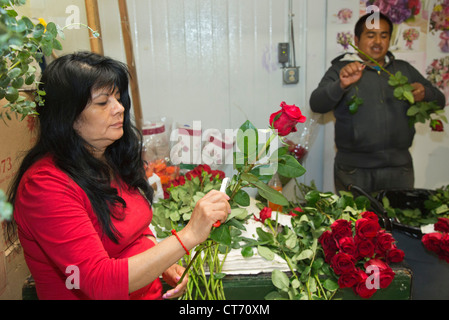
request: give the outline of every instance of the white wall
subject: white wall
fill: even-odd
[[[277,43],[288,41],[288,0],[127,0],[128,4],[143,112],[145,118],[167,116],[178,122],[189,124],[198,120],[202,121],[202,128],[236,129],[248,118],[257,128],[266,128],[270,114],[277,111],[281,101],[300,106],[306,116],[311,116],[308,102],[310,95],[326,70],[326,0],[292,0],[293,6],[297,63],[300,67],[300,83],[295,85],[283,85],[280,66],[277,62]],[[449,140],[447,134],[431,134],[426,130],[420,130],[412,151],[415,161],[416,187],[434,188],[449,183],[449,170],[445,170],[444,164],[448,162]],[[305,163],[307,174],[302,180],[307,183],[314,180],[319,188],[325,191],[333,191],[333,117],[329,114],[322,118],[315,142]],[[99,0],[102,37],[105,54],[126,63],[117,2],[112,0]],[[23,8],[25,14],[44,18],[63,26],[70,13],[65,13],[68,5],[76,5],[80,10],[80,19],[83,24],[86,20],[83,0],[29,0],[27,7]],[[84,29],[65,31],[66,39],[63,43],[64,53],[81,49],[90,50],[88,32]]]

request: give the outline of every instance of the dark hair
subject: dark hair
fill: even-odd
[[[111,171],[114,178],[119,178],[132,188],[140,189],[151,204],[153,197],[153,190],[147,181],[141,156],[142,152],[142,137],[140,133],[133,125],[130,118],[130,109],[131,105],[128,88],[129,74],[127,66],[121,62],[89,52],[79,52],[60,57],[48,65],[42,76],[40,89],[46,92],[44,104],[38,107],[40,132],[36,145],[28,152],[23,161],[11,187],[9,200],[13,205],[22,175],[38,160],[48,154],[52,155],[56,165],[80,186],[86,193],[97,216],[104,233],[112,240],[117,243],[119,234],[111,222],[111,207],[119,205],[125,207],[126,203],[119,195],[117,189],[111,187]],[[105,162],[97,159],[90,153],[87,143],[73,128],[74,122],[90,101],[92,91],[102,88],[118,89],[124,110],[123,136],[105,149]],[[113,216],[119,220],[121,217]]]
[[[361,36],[365,27],[366,27],[366,20],[371,16],[374,14],[379,14],[379,18],[380,20],[384,20],[388,23],[390,28],[389,32],[390,36],[391,37],[393,30],[393,24],[389,17],[385,15],[380,12],[372,12],[360,17],[355,26],[354,33],[359,40]]]

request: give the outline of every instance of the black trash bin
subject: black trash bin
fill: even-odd
[[[435,191],[424,189],[398,190],[380,191],[375,198],[353,185],[350,189],[366,196],[370,199],[372,206],[372,210],[378,215],[386,230],[392,233],[397,243],[397,247],[405,252],[404,263],[409,266],[412,271],[412,299],[417,300],[449,300],[449,263],[439,259],[437,255],[427,250],[422,243],[421,239],[423,235],[421,229],[417,227],[413,227],[402,224],[396,219],[387,218],[387,213],[382,204],[383,197],[387,197],[390,203],[390,207],[401,209],[411,209],[418,208],[425,212],[424,202]]]

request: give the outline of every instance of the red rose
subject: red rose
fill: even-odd
[[[291,209],[293,210],[288,213],[289,215],[295,217],[299,215],[296,213],[300,213],[304,212],[302,208],[298,207],[297,207],[293,209]]]
[[[327,230],[319,237],[319,241],[324,250],[325,258],[326,262],[329,263],[337,251],[338,250],[337,245],[331,231]]]
[[[343,219],[339,219],[334,222],[331,226],[332,232],[333,235],[336,240],[340,239],[344,237],[352,237],[352,230],[351,223],[348,221]]]
[[[378,277],[379,285],[380,288],[387,288],[391,283],[394,279],[395,274],[391,268],[384,261],[377,259],[371,259],[364,264],[365,269],[367,269],[371,266],[372,267],[374,267],[371,272],[371,276]],[[378,272],[377,274],[374,272]]]
[[[386,232],[385,230],[380,230],[377,235],[375,239],[376,241],[376,251],[379,255],[384,256],[385,256],[386,252],[391,249],[393,248],[393,244],[395,240],[391,234]]]
[[[211,173],[211,169],[209,165],[205,164],[201,164],[199,165],[195,168],[192,170],[198,173],[199,176],[200,174],[200,177],[203,171],[204,171],[210,174]]]
[[[192,180],[196,177],[200,177],[201,175],[197,173],[199,172],[192,170],[190,171],[185,174],[185,176],[188,180]]]
[[[331,265],[334,271],[337,275],[340,275],[346,272],[348,272],[352,271],[355,267],[355,261],[352,255],[340,252],[333,257],[331,261]]]
[[[212,181],[213,179],[218,178],[219,180],[223,180],[225,177],[225,173],[223,171],[219,170],[211,170],[211,176],[210,180]]]
[[[445,233],[447,234],[443,234],[443,236],[440,242],[440,246],[441,250],[445,253],[449,253],[449,234]]]
[[[435,223],[434,227],[435,231],[438,231],[448,233],[449,231],[449,219],[447,218],[438,218],[438,222],[436,223]]]
[[[419,0],[409,0],[408,3],[408,8],[412,10],[412,14],[414,15],[418,15],[420,11],[421,7],[421,1]]]
[[[443,237],[444,236],[440,233],[437,232],[433,233],[425,234],[422,238],[422,242],[425,247],[429,250],[438,254],[441,252],[440,243],[440,242]]]
[[[362,270],[358,269],[358,272],[361,280],[356,284],[353,288],[354,293],[365,299],[369,299],[377,290],[374,288],[369,289],[366,285],[366,280],[368,279],[368,275]]]
[[[306,121],[306,117],[302,115],[301,111],[297,106],[293,105],[288,105],[283,101],[280,106],[281,106],[281,110],[271,115],[269,121],[270,125],[277,131],[279,136],[285,136],[291,133],[297,131],[296,124],[300,122],[303,123]]]
[[[380,229],[380,226],[378,222],[372,219],[362,218],[356,221],[356,227],[355,225],[356,230],[356,234],[362,237],[370,238],[374,238],[377,234]]]
[[[361,281],[361,277],[357,268],[353,270],[348,272],[346,272],[341,275],[340,276],[338,280],[339,288],[350,288],[356,285]]]
[[[378,222],[378,216],[373,212],[366,211],[362,213],[361,214],[362,218],[369,219],[373,220]]]
[[[354,238],[350,237],[344,237],[340,239],[337,241],[337,245],[341,253],[342,252],[348,254],[354,257],[356,257],[356,253],[357,249],[354,240]]]
[[[387,261],[394,263],[396,263],[401,262],[404,258],[405,254],[404,254],[403,250],[399,249],[395,246],[392,246],[394,247],[386,252],[386,257]]]
[[[357,248],[357,257],[360,258],[370,258],[374,255],[375,251],[375,246],[371,240],[372,239],[367,238],[363,238],[356,236],[355,239],[355,244]]]
[[[259,216],[261,217],[259,218],[258,219],[255,215],[254,218],[255,220],[264,223],[266,219],[271,218],[272,213],[272,209],[268,207],[264,207],[260,212]]]
[[[444,130],[444,126],[441,120],[431,120],[430,122],[430,126],[433,132],[434,131],[439,132],[443,132]]]

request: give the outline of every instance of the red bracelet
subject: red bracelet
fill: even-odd
[[[190,253],[185,246],[179,237],[175,229],[172,229],[171,231],[172,235],[176,236],[177,239],[184,249],[187,255],[190,255]]]

